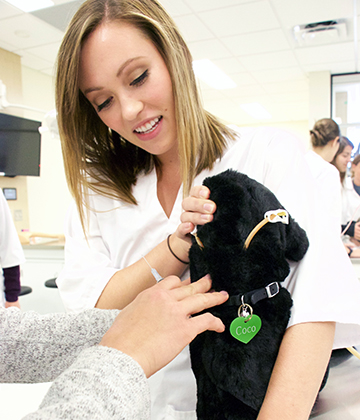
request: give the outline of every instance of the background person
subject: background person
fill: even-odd
[[[341,230],[353,241],[360,241],[360,222],[356,221],[360,218],[360,198],[354,189],[351,177],[347,176],[348,166],[351,161],[351,154],[354,147],[352,142],[346,137],[342,136],[340,140],[340,145],[338,151],[333,159],[332,163],[338,170],[340,174],[341,185],[342,203]]]
[[[360,155],[356,155],[352,161],[351,166],[351,174],[352,178],[353,186],[358,195],[360,195],[360,164],[359,166],[360,160]]]
[[[318,192],[321,196],[324,206],[334,219],[334,223],[337,223],[340,227],[341,215],[341,189],[339,171],[330,163],[334,158],[339,148],[340,140],[340,131],[339,127],[335,121],[327,117],[316,122],[312,130],[310,130],[310,137],[312,149],[307,152],[305,156],[311,171],[317,183],[318,188]]]
[[[340,136],[340,142],[338,150],[334,157],[334,158],[331,162],[338,170],[340,174],[341,183],[343,183],[347,175],[348,167],[351,160],[351,156],[354,146],[352,142],[345,136]]]
[[[357,155],[353,160],[351,164],[351,170],[352,182],[354,190],[360,196],[360,164],[359,166],[360,159],[360,155]],[[357,239],[352,239],[351,247],[348,247],[349,251],[349,255],[353,258],[360,258],[360,243]],[[349,193],[348,201],[352,203],[353,206],[360,206],[360,202],[359,198],[354,195],[349,184],[348,187],[348,195]],[[358,218],[356,223],[352,222],[350,226],[351,228],[354,224],[354,232],[359,226]]]
[[[210,222],[217,205],[209,199],[209,190],[201,185],[204,178],[231,168],[244,173],[265,185],[276,194],[281,203],[307,232],[310,242],[309,251],[300,264],[294,264],[286,284],[295,302],[290,320],[258,419],[308,418],[326,369],[335,337],[335,346],[349,345],[360,339],[360,314],[356,313],[360,296],[359,285],[345,252],[338,259],[339,241],[338,226],[329,220],[319,205],[313,181],[298,142],[291,134],[277,129],[243,129],[235,134],[202,107],[192,67],[191,55],[174,23],[156,0],[88,0],[82,5],[70,24],[59,51],[56,87],[56,99],[60,134],[68,183],[77,204],[70,210],[66,225],[66,266],[58,280],[59,289],[67,309],[77,311],[86,307],[121,308],[134,298],[139,292],[155,283],[150,266],[163,276],[173,273],[186,278],[190,234],[196,225]],[[154,419],[170,418],[195,419],[196,388],[186,348],[175,360],[151,378],[152,414]],[[341,276],[343,287],[340,291],[335,286]],[[338,298],[342,292],[347,299]],[[345,306],[339,309],[339,300]]]
[[[0,270],[2,267],[2,272],[0,284],[1,297],[0,300],[0,306],[4,306],[7,308],[14,306],[20,308],[20,304],[18,298],[21,290],[20,277],[20,264],[24,263],[25,259],[21,244],[17,233],[14,224],[8,205],[1,188],[0,189]]]

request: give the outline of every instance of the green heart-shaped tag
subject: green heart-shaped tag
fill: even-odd
[[[233,337],[242,342],[246,344],[259,332],[262,323],[260,317],[256,315],[252,315],[252,318],[248,317],[246,318],[242,317],[238,317],[233,320],[230,326],[230,332]]]

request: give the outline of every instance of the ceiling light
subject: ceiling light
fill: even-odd
[[[29,38],[31,35],[29,31],[25,30],[17,30],[13,33],[17,36],[21,38]]]
[[[234,88],[238,85],[225,73],[220,69],[212,62],[208,59],[202,59],[193,61],[193,68],[196,76],[204,82],[210,86],[216,89],[227,89]]]
[[[31,12],[36,10],[43,9],[49,7],[54,6],[54,1],[50,0],[5,0],[9,3],[25,12]]]
[[[262,120],[263,119],[271,119],[272,117],[270,113],[259,103],[253,102],[255,103],[251,103],[241,104],[240,106],[243,110],[251,116],[256,119]]]
[[[293,36],[298,46],[309,46],[331,44],[348,40],[347,21],[344,19],[336,19],[327,21],[317,22],[301,25],[297,25],[293,27]]]

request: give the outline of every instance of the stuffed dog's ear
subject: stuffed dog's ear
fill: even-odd
[[[308,248],[309,244],[307,236],[305,232],[297,223],[294,219],[290,216],[288,225],[286,225],[286,240],[285,257],[289,260],[297,262],[301,260],[304,256]]]

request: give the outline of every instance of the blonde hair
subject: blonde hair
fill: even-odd
[[[117,21],[130,23],[150,39],[161,55],[168,69],[172,81],[176,120],[178,145],[184,194],[188,194],[195,176],[205,169],[211,169],[216,159],[221,157],[226,146],[227,139],[234,138],[232,131],[204,109],[199,96],[192,67],[192,58],[190,52],[172,19],[156,0],[87,0],[81,6],[70,23],[58,53],[56,83],[56,103],[58,115],[58,122],[66,175],[69,188],[76,201],[82,223],[84,228],[84,216],[83,205],[89,207],[87,190],[91,190],[103,195],[122,200],[128,203],[136,204],[136,200],[132,193],[132,188],[141,172],[148,174],[158,163],[156,157],[133,145],[108,128],[100,119],[92,106],[79,89],[79,64],[82,45],[90,34],[103,22]]]

